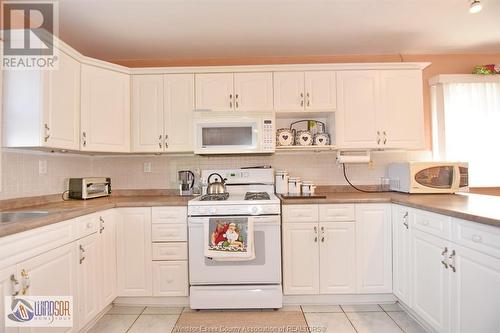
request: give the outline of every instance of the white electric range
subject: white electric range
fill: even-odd
[[[216,173],[226,179],[227,195],[211,196],[201,196],[189,201],[188,206],[190,287],[190,308],[195,309],[261,308],[282,308],[281,267],[281,211],[280,200],[274,193],[274,168],[256,168],[254,169],[202,170],[203,193],[206,193],[207,179],[211,174]],[[204,256],[204,236],[204,224],[214,217],[221,221],[238,217],[254,223],[254,237],[255,259],[247,261],[215,261]],[[211,180],[218,178],[214,176]]]

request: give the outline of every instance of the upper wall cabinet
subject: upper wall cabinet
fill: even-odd
[[[224,111],[273,111],[273,104],[272,73],[268,72],[252,72],[248,73],[205,73],[196,75],[196,109],[201,110]]]
[[[167,75],[135,75],[132,80],[132,152],[174,152],[193,151],[192,140],[192,115],[194,107],[194,74],[171,74]]]
[[[390,148],[419,149],[425,145],[423,122],[423,88],[421,70],[362,70],[360,71],[342,71],[337,74],[338,94],[338,107],[336,115],[336,135],[338,148]]]
[[[81,90],[81,151],[110,152],[130,152],[130,78],[128,74],[124,74],[119,72],[89,65],[82,65]]]
[[[274,105],[276,111],[290,112],[311,111],[334,111],[336,108],[336,77],[334,71],[310,71],[306,72],[274,72]]]
[[[4,141],[4,146],[11,147],[43,147],[73,150],[79,150],[80,104],[80,63],[66,53],[59,51],[59,68],[55,70],[44,70],[40,71],[30,70],[4,71]]]

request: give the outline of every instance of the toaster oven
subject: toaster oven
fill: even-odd
[[[88,177],[86,178],[70,178],[69,183],[69,198],[75,199],[79,199],[83,200],[100,197],[106,196],[110,195],[111,191],[111,179],[108,177]]]

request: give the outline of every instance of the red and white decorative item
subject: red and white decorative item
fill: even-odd
[[[475,67],[474,66],[473,74],[487,75],[500,74],[500,64],[490,64],[486,65],[479,65]]]

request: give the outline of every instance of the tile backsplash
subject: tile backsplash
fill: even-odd
[[[254,166],[268,164],[277,169],[284,169],[294,176],[299,176],[306,180],[310,180],[320,185],[346,185],[341,169],[336,163],[336,152],[282,153],[271,155],[211,156],[177,155],[140,155],[118,156],[92,156],[16,150],[2,150],[2,187],[0,193],[0,200],[21,197],[60,193],[67,189],[67,178],[72,177],[97,176],[108,176],[112,178],[113,189],[165,189],[177,187],[177,171],[186,169],[195,170],[218,168],[236,168],[244,166]],[[410,160],[427,159],[431,157],[429,152],[372,152],[372,165],[348,165],[347,173],[351,181],[356,184],[380,184],[380,178],[384,177],[387,163]],[[151,172],[144,172],[144,163],[151,163]],[[43,169],[45,162],[47,167],[45,174]]]

